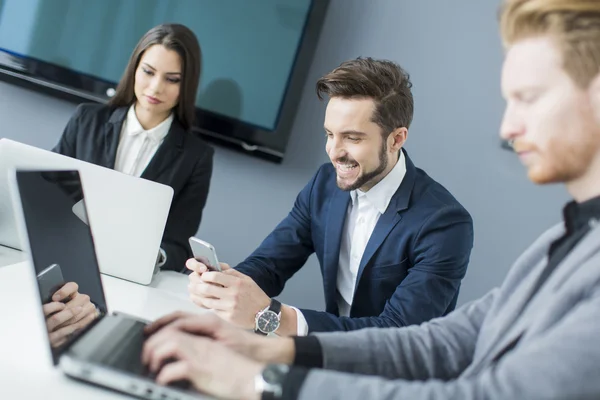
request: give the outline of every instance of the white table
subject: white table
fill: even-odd
[[[23,261],[26,258],[22,252],[0,245],[0,268],[5,265],[9,265]]]
[[[37,289],[32,269],[28,262],[24,261],[8,265],[7,260],[19,259],[17,252],[1,247],[0,260],[0,399],[84,399],[88,400],[105,399],[129,399],[130,397],[69,379],[52,366],[51,356],[38,301]],[[155,278],[151,285],[145,286],[104,275],[102,279],[109,311],[121,311],[132,315],[151,320],[173,311],[180,310],[199,313],[204,312],[188,300],[186,294],[187,276],[175,273],[161,272]]]

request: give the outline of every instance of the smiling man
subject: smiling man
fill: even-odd
[[[204,265],[192,259],[186,264],[192,271],[189,289],[193,301],[200,306],[213,309],[224,318],[238,325],[264,334],[273,332],[282,335],[304,335],[309,332],[352,330],[367,327],[395,327],[416,324],[447,314],[455,308],[461,281],[465,274],[473,242],[473,229],[470,215],[447,190],[415,166],[404,149],[413,115],[413,98],[408,74],[398,65],[389,61],[361,58],[345,62],[317,82],[317,93],[320,98],[329,97],[325,119],[326,151],[331,161],[321,167],[299,195],[290,213],[246,260],[233,269],[224,264],[224,272],[207,272]],[[326,311],[303,310],[280,304],[274,297],[281,293],[287,280],[299,270],[313,252],[317,255],[322,271]]]

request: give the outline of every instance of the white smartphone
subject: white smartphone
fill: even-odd
[[[209,243],[194,237],[190,237],[189,242],[194,258],[198,261],[206,265],[210,270],[217,271],[221,272],[221,268],[216,254],[215,248]]]

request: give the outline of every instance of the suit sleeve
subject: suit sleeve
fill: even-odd
[[[171,270],[179,272],[186,272],[185,261],[193,256],[187,240],[197,232],[201,221],[202,215],[208,196],[213,167],[213,159],[214,151],[213,147],[208,147],[205,155],[198,160],[191,177],[172,204],[162,241],[161,246],[167,255],[166,263],[160,268],[164,270]]]
[[[70,157],[76,158],[76,148],[78,128],[81,123],[81,119],[83,115],[83,105],[79,105],[65,127],[57,145],[51,151]]]
[[[329,313],[311,310],[301,310],[308,324],[309,332],[338,331],[347,331],[371,327],[399,327],[422,323],[436,317],[443,316],[458,294],[461,281],[465,275],[473,243],[473,226],[471,216],[460,206],[446,206],[431,215],[422,225],[412,244],[412,256],[414,263],[385,306],[381,314],[376,316],[355,318],[347,317],[339,317]]]
[[[564,317],[533,340],[523,338],[520,344],[475,375],[463,377],[457,374],[455,379],[438,379],[434,376],[423,375],[419,378],[402,374],[400,368],[410,368],[416,345],[421,348],[421,355],[415,359],[418,364],[424,361],[428,363],[424,370],[430,373],[436,369],[435,362],[447,364],[461,349],[454,349],[452,341],[439,348],[440,340],[432,336],[428,338],[421,335],[406,335],[404,329],[396,330],[397,340],[388,341],[384,338],[388,333],[371,333],[373,341],[381,343],[370,350],[380,367],[368,376],[328,371],[310,370],[297,395],[290,393],[283,398],[318,399],[436,399],[491,400],[516,399],[597,399],[600,392],[600,382],[598,375],[600,360],[600,348],[597,344],[598,324],[600,317],[600,290],[580,294],[581,299],[569,308]],[[475,341],[467,332],[453,331],[453,335],[464,345],[470,340]],[[361,351],[351,365],[356,366],[362,362],[358,357],[365,353]],[[461,372],[467,367],[460,364],[455,372]],[[348,347],[346,353],[355,353],[354,348]],[[402,364],[393,358],[406,359]],[[441,331],[437,333],[446,338],[447,334]],[[469,329],[468,325],[463,324],[461,329]],[[387,364],[387,373],[382,369]],[[324,349],[329,347],[322,342]]]
[[[283,387],[285,400],[297,398],[312,368],[325,368],[331,371],[348,372],[353,373],[355,377],[362,375],[375,375],[383,379],[421,380],[434,379],[447,380],[457,377],[472,361],[476,343],[483,323],[497,297],[498,290],[494,289],[482,298],[465,305],[446,317],[433,320],[418,326],[413,326],[404,328],[368,329],[351,332],[339,332],[321,333],[295,340],[296,353],[294,361],[294,366],[286,378]],[[321,363],[316,365],[310,358],[314,354],[318,355]]]
[[[293,207],[287,216],[248,258],[237,266],[237,270],[251,277],[266,294],[271,297],[279,295],[283,289],[286,281],[303,266],[307,259],[314,251],[311,230],[310,201],[314,185],[319,175],[320,169],[298,195]]]

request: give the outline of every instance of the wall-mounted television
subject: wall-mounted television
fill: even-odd
[[[208,140],[277,162],[283,159],[296,110],[325,16],[329,0],[4,0],[0,0],[0,79],[25,86],[76,102],[90,101],[105,102],[110,98],[136,44],[146,31],[162,22],[182,23],[192,29],[198,37],[203,53],[202,75],[196,103],[197,116],[194,130]]]

